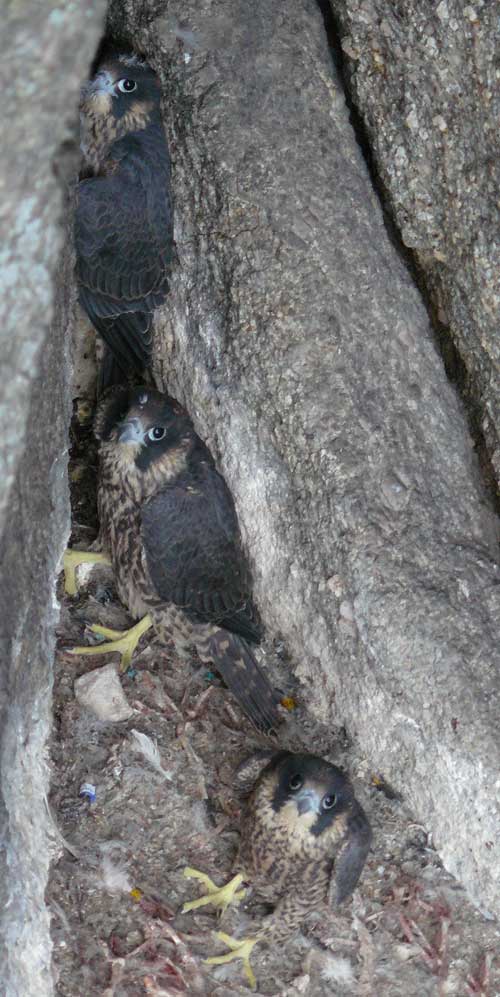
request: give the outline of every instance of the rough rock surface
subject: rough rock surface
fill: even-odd
[[[498,232],[500,173],[500,145],[498,123],[500,112],[499,63],[500,28],[498,3],[476,0],[468,4],[458,0],[405,0],[391,4],[378,0],[330,0],[339,30],[349,87],[363,121],[379,178],[404,244],[414,252],[438,324],[445,353],[450,336],[461,361],[455,370],[475,426],[483,435],[498,485],[500,481],[500,339],[497,332],[500,301],[500,254]]]
[[[3,844],[0,859],[0,962],[2,966],[2,992],[12,997],[44,997],[52,992],[49,916],[43,901],[50,854],[50,826],[43,801],[48,785],[45,742],[50,728],[51,678],[57,608],[54,595],[54,577],[70,526],[66,471],[69,366],[66,347],[67,301],[72,289],[70,268],[62,269],[57,317],[51,329],[54,306],[53,278],[63,237],[62,218],[63,188],[57,170],[64,172],[65,149],[76,135],[78,87],[98,38],[103,3],[98,0],[84,5],[34,0],[23,4],[9,4],[2,17],[3,52],[1,66],[3,119],[1,234],[1,320],[2,384],[0,396],[0,462],[1,644],[0,699],[1,759],[0,836]]]
[[[166,94],[165,113],[173,155],[179,264],[157,341],[158,375],[189,407],[199,429],[217,453],[234,495],[254,564],[257,597],[270,633],[283,636],[303,685],[302,694],[321,719],[344,723],[430,831],[445,863],[483,907],[498,911],[500,890],[497,783],[500,757],[499,652],[496,629],[500,607],[498,568],[492,557],[492,518],[462,409],[444,373],[421,298],[389,239],[333,68],[320,12],[312,0],[302,0],[286,13],[268,3],[170,3],[168,21],[157,4],[141,4],[139,17],[132,2],[111,4],[110,26],[135,40],[162,74]]]

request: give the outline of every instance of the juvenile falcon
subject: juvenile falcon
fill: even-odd
[[[112,643],[74,651],[93,654],[114,650],[122,651],[122,667],[127,666],[140,635],[152,625],[161,638],[172,637],[181,654],[194,644],[202,660],[214,664],[250,719],[259,729],[270,730],[278,724],[277,696],[258,665],[248,645],[259,642],[261,634],[251,596],[249,567],[243,552],[233,500],[223,478],[216,470],[212,456],[196,433],[187,412],[170,397],[148,388],[132,389],[120,388],[109,391],[98,407],[94,429],[100,441],[100,473],[98,499],[101,545],[110,555],[120,598],[140,623],[124,635],[95,626],[95,632],[115,638]],[[74,565],[83,560],[100,560],[103,556],[75,551],[66,553],[67,591],[74,592]]]
[[[275,907],[251,938],[236,939],[221,932],[216,934],[230,949],[229,954],[208,958],[207,963],[218,964],[241,958],[251,986],[255,988],[255,979],[249,960],[252,949],[260,940],[278,945],[295,933],[306,915],[324,901],[340,904],[352,893],[360,877],[371,843],[371,828],[347,778],[338,768],[317,756],[282,751],[276,754],[263,753],[242,765],[235,776],[242,785],[252,776],[254,786],[242,814],[240,846],[234,866],[236,874],[225,887],[219,888],[203,873],[189,867],[183,871],[187,877],[199,879],[208,890],[208,894],[183,906],[183,913],[210,903],[224,910],[233,901],[239,902],[245,894],[242,884],[248,884],[254,897]]]
[[[83,86],[81,94],[81,147],[85,163],[78,186],[74,230],[80,303],[112,353],[107,357],[101,379],[101,389],[117,379],[116,364],[124,376],[135,370],[141,373],[150,361],[152,338],[152,311],[163,302],[168,291],[173,248],[173,214],[170,185],[170,161],[160,111],[160,84],[157,76],[147,64],[132,54],[106,58],[92,79]]]

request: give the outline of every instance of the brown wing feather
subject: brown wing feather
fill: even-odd
[[[142,368],[148,362],[151,351],[151,313],[164,299],[168,291],[168,279],[173,252],[173,227],[168,154],[162,130],[159,125],[141,137],[127,136],[113,147],[112,154],[117,164],[115,172],[81,181],[78,188],[74,230],[81,304],[123,368]]]
[[[259,641],[260,634],[250,593],[249,569],[241,546],[238,526],[232,498],[222,478],[208,461],[201,461],[195,474],[187,471],[145,504],[142,511],[142,535],[149,571],[158,595],[166,601],[175,603],[198,621],[215,623],[252,641]]]

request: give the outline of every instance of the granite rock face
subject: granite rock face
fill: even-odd
[[[66,471],[67,427],[70,410],[70,368],[66,336],[72,287],[71,260],[61,263],[57,302],[53,282],[63,240],[64,163],[78,132],[78,89],[98,41],[104,4],[96,0],[86,4],[36,1],[7,5],[2,24],[4,47],[1,67],[4,122],[2,157],[1,255],[1,322],[2,378],[0,396],[0,457],[1,643],[0,690],[1,754],[0,830],[3,848],[0,857],[0,959],[2,966],[2,992],[12,997],[41,997],[52,993],[51,954],[48,914],[43,901],[50,855],[50,825],[43,800],[48,789],[47,738],[50,729],[51,675],[56,622],[55,575],[69,532],[69,508]]]
[[[170,298],[157,325],[157,378],[187,404],[200,432],[218,456],[235,498],[254,568],[258,601],[270,634],[284,637],[308,701],[322,718],[344,722],[373,763],[393,783],[433,835],[444,862],[483,907],[499,910],[500,864],[496,850],[500,745],[498,617],[500,598],[491,513],[462,408],[446,376],[420,295],[388,236],[331,60],[321,14],[312,0],[302,0],[285,13],[265,2],[169,3],[167,16],[158,4],[136,6],[131,0],[110,5],[110,27],[134,40],[161,74],[165,91],[165,119],[173,157],[178,261]]]
[[[379,179],[389,208],[405,245],[414,253],[446,352],[449,339],[456,349],[453,365],[476,430],[483,436],[498,486],[500,479],[500,338],[497,331],[500,302],[500,253],[498,233],[500,174],[500,143],[498,125],[500,113],[499,61],[500,29],[498,4],[480,0],[469,4],[456,0],[413,0],[389,4],[379,0],[330,0],[339,31],[350,92],[363,120]]]

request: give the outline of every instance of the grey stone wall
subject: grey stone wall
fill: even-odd
[[[386,230],[332,65],[319,8],[310,0],[302,0],[286,10],[263,1],[226,0],[162,4],[115,0],[110,7],[110,27],[145,53],[161,74],[165,90],[165,118],[173,155],[178,261],[170,299],[157,323],[156,374],[190,408],[199,430],[213,448],[235,496],[255,571],[257,596],[270,634],[283,636],[302,684],[302,695],[322,720],[340,720],[430,830],[447,867],[462,880],[477,903],[497,911],[500,891],[498,848],[499,686],[497,625],[500,587],[492,553],[493,519],[462,409],[446,377],[421,299]],[[7,8],[3,23],[7,54],[1,66],[9,142],[4,147],[2,346],[0,538],[2,549],[2,841],[2,963],[6,968],[6,994],[27,997],[52,993],[48,923],[43,896],[50,852],[50,826],[44,814],[55,606],[54,577],[69,529],[65,466],[68,414],[68,328],[74,293],[68,252],[61,256],[63,191],[52,166],[63,158],[62,142],[74,133],[78,87],[98,41],[103,3],[33,3]],[[485,380],[477,374],[478,397],[487,411]],[[476,299],[486,287],[483,270],[476,268]],[[59,260],[58,300],[54,308],[53,276]],[[458,249],[448,265],[460,280]]]
[[[364,125],[380,185],[404,243],[413,253],[444,345],[466,401],[476,435],[485,439],[485,455],[492,465],[498,487],[500,479],[500,339],[497,331],[500,300],[500,255],[498,233],[498,192],[500,188],[500,142],[499,137],[500,95],[498,61],[500,38],[500,5],[496,2],[449,0],[412,0],[389,4],[381,0],[329,0],[337,21],[349,88]]]
[[[70,259],[60,266],[58,299],[55,303],[53,280],[63,242],[63,184],[56,172],[64,171],[65,145],[74,147],[78,124],[78,89],[100,35],[103,2],[80,4],[34,1],[9,5],[3,13],[2,36],[4,42],[1,66],[3,110],[0,308],[2,375],[0,398],[0,562],[1,662],[0,666],[1,770],[0,823],[0,962],[2,966],[2,992],[11,997],[41,997],[52,993],[51,949],[44,895],[50,856],[50,826],[43,801],[48,788],[47,739],[51,723],[51,677],[56,620],[55,575],[69,531],[69,508],[66,473],[67,431],[70,409],[68,342],[66,332],[72,283]]]
[[[161,72],[165,88],[165,117],[173,154],[179,264],[157,336],[157,371],[172,392],[187,402],[200,431],[216,452],[235,496],[254,566],[259,603],[270,633],[285,638],[306,699],[323,720],[340,720],[431,831],[446,866],[462,880],[477,903],[498,910],[500,868],[494,849],[499,810],[494,794],[500,754],[498,644],[495,634],[500,592],[493,552],[493,520],[461,406],[446,377],[421,298],[388,236],[332,65],[320,11],[312,0],[303,0],[286,11],[263,2],[206,2],[168,5],[169,17],[134,18],[134,4],[111,4],[111,26],[127,29]],[[171,31],[175,26],[187,35],[187,46]]]

